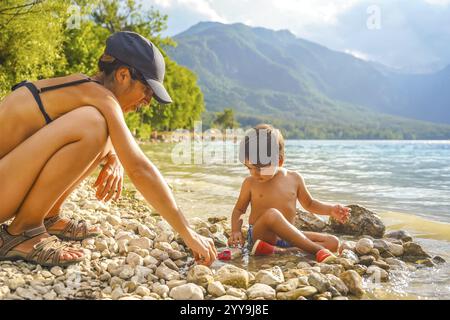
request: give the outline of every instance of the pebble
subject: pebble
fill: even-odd
[[[226,291],[222,283],[218,281],[213,281],[208,284],[207,291],[210,294],[215,297],[219,297],[225,295],[226,293]]]
[[[141,256],[134,252],[130,252],[127,256],[126,261],[126,263],[132,266],[133,267],[137,266],[141,266],[144,264],[144,260]]]
[[[61,267],[57,266],[55,266],[51,268],[50,271],[53,275],[58,276],[62,276],[64,273]]]
[[[260,270],[255,276],[255,282],[268,285],[272,287],[275,287],[285,281],[283,273],[280,267],[278,266],[273,267],[273,268],[265,270]]]
[[[361,255],[367,255],[374,247],[373,241],[371,239],[365,238],[361,238],[356,244],[356,252]]]
[[[247,293],[248,299],[252,300],[258,298],[262,298],[267,300],[271,300],[275,299],[276,293],[276,291],[270,286],[266,284],[258,283],[250,287],[247,291]]]
[[[135,291],[135,294],[142,296],[149,296],[151,292],[147,287],[143,286],[138,286]]]
[[[195,284],[191,283],[187,283],[180,286],[175,287],[170,290],[170,297],[174,299],[175,300],[203,300],[204,296],[203,292],[201,288]]]

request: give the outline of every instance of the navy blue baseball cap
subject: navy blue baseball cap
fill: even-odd
[[[173,102],[163,84],[165,69],[165,64],[163,56],[156,46],[150,41],[144,37],[136,33],[127,31],[121,31],[113,34],[107,39],[105,53],[127,64],[140,72],[145,80],[152,89],[154,98],[160,103],[167,104]]]

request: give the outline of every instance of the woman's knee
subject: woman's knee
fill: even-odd
[[[101,113],[94,107],[81,107],[76,111],[79,111],[77,115],[80,120],[81,118],[80,131],[82,138],[83,142],[101,152],[105,146],[107,142],[108,136],[107,124],[105,119]]]

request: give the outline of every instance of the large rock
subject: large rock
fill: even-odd
[[[201,288],[201,287],[198,286],[192,283],[188,283],[183,285],[172,288],[170,292],[170,297],[176,300],[203,300],[204,298],[203,292]]]
[[[247,271],[232,265],[225,265],[218,270],[216,276],[216,280],[220,281],[223,285],[229,285],[238,288],[242,288],[247,289],[249,282],[249,276]]]
[[[294,225],[299,229],[303,231],[310,231],[319,232],[324,231],[327,225],[326,222],[319,218],[315,215],[311,213],[302,211],[298,209],[297,208],[297,213],[296,217],[294,221]]]
[[[385,227],[383,223],[379,217],[375,213],[357,205],[350,205],[351,211],[350,217],[346,223],[342,224],[333,218],[330,218],[330,226],[331,230],[335,233],[345,234],[357,236],[365,235],[369,235],[376,238],[380,238],[383,237],[385,231]]]
[[[270,269],[262,270],[260,270],[255,276],[255,282],[264,284],[268,285],[272,287],[275,287],[285,281],[283,273],[280,267],[276,266]]]
[[[362,280],[361,276],[355,271],[353,270],[349,270],[344,272],[340,275],[340,279],[342,280],[349,290],[349,292],[357,297],[360,297],[364,295],[364,290],[362,286]]]
[[[424,251],[422,247],[418,244],[413,242],[407,242],[403,244],[404,253],[403,251],[403,259],[408,262],[416,262],[414,261],[430,258],[432,257]]]
[[[399,230],[395,231],[391,231],[385,234],[386,239],[387,238],[398,239],[404,242],[407,242],[412,241],[412,236],[407,232],[403,230]]]
[[[276,293],[274,289],[270,286],[265,284],[259,283],[252,285],[247,291],[248,300],[249,299],[263,298],[267,300],[271,300],[275,299],[275,295]]]

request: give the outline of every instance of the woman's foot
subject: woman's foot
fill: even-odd
[[[60,238],[66,240],[71,240],[80,241],[86,238],[95,237],[101,234],[101,229],[95,226],[90,226],[83,220],[79,220],[81,221],[66,218],[62,218],[59,214],[51,217],[46,217],[44,221],[44,225],[45,225],[49,234],[58,236]]]
[[[71,247],[63,243],[45,232],[45,228],[42,226],[42,231],[31,233],[29,233],[40,228],[33,229],[20,234],[10,234],[5,225],[2,225],[0,231],[0,260],[15,260],[22,259],[26,261],[47,265],[59,265],[57,264],[66,265],[78,262],[82,260],[84,256],[84,252],[82,250]],[[46,251],[47,259],[41,263],[38,262],[41,251]],[[34,260],[30,255],[33,251],[37,253]],[[59,255],[59,258],[52,261],[54,255]],[[17,242],[17,245],[13,245]]]

